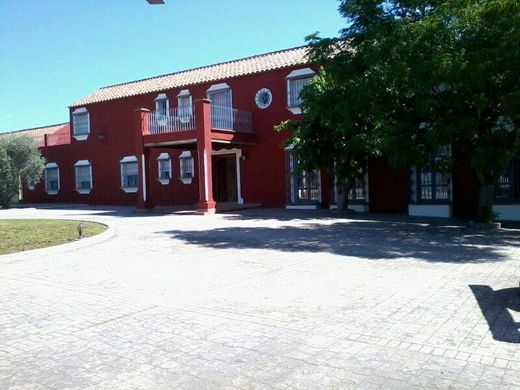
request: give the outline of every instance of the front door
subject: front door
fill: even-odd
[[[225,155],[221,156],[212,156],[212,167],[213,197],[216,202],[238,202],[237,189],[237,180],[236,159],[235,155]]]
[[[374,212],[393,213],[407,213],[408,209],[410,187],[409,180],[409,172],[406,170],[395,170],[385,161],[380,159],[371,162],[369,165],[369,195],[370,211]]]

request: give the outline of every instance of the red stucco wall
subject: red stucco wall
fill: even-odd
[[[45,193],[43,182],[39,183],[33,191],[24,189],[24,202],[68,202],[94,204],[136,205],[137,194],[126,194],[120,188],[120,161],[123,157],[136,154],[135,127],[133,111],[138,108],[156,109],[154,100],[159,93],[166,93],[170,101],[170,107],[177,107],[177,94],[183,89],[190,89],[193,100],[206,97],[206,90],[213,84],[224,82],[228,83],[232,90],[233,108],[252,112],[253,128],[256,134],[256,145],[232,145],[214,144],[214,149],[224,148],[240,148],[246,156],[245,161],[241,161],[241,178],[242,196],[245,203],[259,203],[267,207],[283,207],[286,203],[286,188],[285,155],[282,144],[289,134],[281,134],[274,131],[274,126],[287,119],[297,118],[287,108],[286,76],[293,70],[301,67],[290,68],[170,90],[139,96],[87,105],[90,117],[90,135],[86,141],[72,140],[71,144],[41,148],[42,152],[48,162],[56,162],[60,169],[60,190],[58,194],[50,196]],[[179,179],[179,165],[178,156],[182,150],[153,149],[149,156],[150,172],[148,179],[148,195],[154,205],[175,205],[194,204],[197,200],[198,188],[197,180],[193,180],[192,184],[183,184]],[[93,189],[89,195],[80,195],[74,189],[74,163],[79,160],[88,160],[92,163],[93,175]],[[157,155],[166,151],[172,154],[173,178],[169,185],[161,185],[157,179]],[[257,107],[254,100],[256,92],[262,88],[270,88],[274,100],[269,107],[262,110]],[[329,192],[328,180],[323,179],[323,200],[328,204]],[[196,151],[192,148],[192,153],[196,159]]]

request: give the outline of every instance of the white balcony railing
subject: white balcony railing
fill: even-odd
[[[177,132],[187,131],[195,129],[194,107],[187,108],[189,109],[184,108],[180,110],[177,108],[172,108],[165,112],[156,111],[148,113],[148,134],[157,134]]]
[[[165,112],[156,111],[147,113],[146,128],[142,129],[144,135],[169,133],[195,130],[195,123],[194,106],[189,109],[184,109],[172,108]],[[251,113],[227,107],[211,105],[211,123],[212,129],[238,132],[243,133],[252,133],[252,120]]]
[[[212,128],[218,130],[225,130],[243,133],[252,133],[252,121],[251,112],[243,111],[227,107],[211,105],[211,120]]]

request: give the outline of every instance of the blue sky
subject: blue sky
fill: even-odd
[[[334,0],[167,0],[165,5],[152,6],[141,0],[0,0],[0,132],[68,121],[67,105],[100,87],[266,52],[302,45],[305,36],[319,30],[322,36],[335,36],[344,24],[337,10],[339,2]]]

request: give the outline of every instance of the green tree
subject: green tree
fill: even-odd
[[[314,61],[327,62],[326,68],[322,68],[318,75],[302,92],[303,101],[302,108],[305,114],[299,121],[284,121],[277,127],[278,131],[289,130],[292,134],[287,143],[293,145],[292,154],[299,160],[298,169],[304,171],[316,169],[329,171],[336,182],[338,210],[346,210],[348,203],[348,194],[356,179],[364,176],[371,157],[381,156],[381,141],[373,131],[369,118],[370,112],[365,97],[370,87],[362,76],[362,70],[351,56],[336,56],[331,62],[328,50],[336,50],[341,49],[348,53],[349,47],[340,41],[321,40],[315,36],[310,36],[313,50],[309,54],[314,57]]]
[[[44,161],[36,145],[34,139],[24,136],[10,135],[4,135],[0,137],[0,207],[4,208],[8,207],[12,200],[17,196],[20,184],[26,184],[29,182],[39,182],[43,171]]]
[[[310,38],[311,58],[325,67],[328,87],[334,94],[328,96],[314,83],[304,91],[305,111],[315,117],[314,110],[321,110],[317,118],[327,118],[320,130],[341,139],[340,135],[369,140],[367,149],[357,155],[352,153],[352,144],[346,143],[324,150],[305,154],[305,148],[297,146],[314,142],[308,135],[309,120],[282,126],[295,131],[291,141],[308,166],[321,167],[322,158],[316,161],[315,155],[330,153],[336,164],[336,169],[349,170],[350,162],[342,168],[341,155],[349,155],[356,159],[373,153],[385,155],[396,167],[423,166],[430,164],[432,155],[443,146],[451,144],[457,152],[452,156],[470,164],[480,183],[479,214],[482,219],[490,219],[495,183],[514,156],[518,155],[520,90],[520,1],[511,0],[343,0],[338,8],[348,22],[340,37],[333,39],[321,39],[315,36]],[[452,161],[444,158],[436,169],[448,169]],[[341,104],[340,99],[347,99],[348,104]]]

